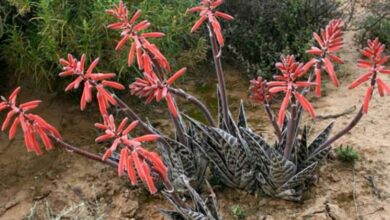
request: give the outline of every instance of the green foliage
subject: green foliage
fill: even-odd
[[[137,71],[135,67],[127,68],[127,57],[129,46],[119,51],[115,51],[115,45],[121,38],[117,31],[107,30],[106,26],[114,20],[104,11],[112,7],[118,0],[98,0],[90,1],[68,0],[9,0],[7,4],[1,6],[0,15],[6,19],[0,55],[5,61],[11,71],[15,73],[18,78],[31,77],[36,86],[46,85],[53,90],[63,90],[62,82],[56,77],[60,70],[58,63],[59,58],[71,53],[78,57],[83,53],[87,54],[88,61],[96,57],[102,57],[97,70],[117,73],[122,81],[127,81],[131,79]],[[193,4],[191,0],[177,1],[148,0],[139,2],[130,1],[126,2],[131,14],[139,8],[145,13],[142,18],[147,18],[152,24],[151,30],[158,30],[166,33],[166,37],[156,40],[156,43],[172,64],[174,70],[185,64],[191,66],[204,59],[206,51],[205,40],[189,36],[190,27],[194,20],[185,15],[185,10]],[[9,15],[9,11],[14,12]]]
[[[279,58],[281,54],[295,54],[300,59],[306,59],[305,51],[309,48],[310,41],[313,31],[318,31],[320,27],[325,26],[327,22],[333,18],[337,18],[338,14],[336,9],[338,5],[337,1],[333,0],[283,0],[279,1],[265,0],[250,0],[246,1],[228,1],[227,11],[236,17],[235,22],[230,22],[226,35],[229,39],[227,41],[235,59],[249,72],[266,77],[271,77],[274,70],[274,64]]]
[[[14,6],[16,9],[18,14],[20,15],[24,15],[29,12],[30,12],[31,9],[30,5],[30,1],[28,0],[6,0],[10,6]]]
[[[352,164],[356,163],[359,159],[360,158],[359,154],[355,149],[354,151],[353,147],[349,146],[344,147],[341,145],[340,147],[336,148],[336,152],[337,156],[341,161]]]
[[[359,43],[363,46],[366,46],[367,42],[367,39],[373,39],[377,37],[381,40],[380,41],[386,45],[390,45],[390,16],[385,17],[387,16],[380,15],[376,16],[373,15],[369,16],[363,21],[362,26],[363,30],[359,33],[358,38]],[[390,51],[389,47],[385,47],[388,52]]]
[[[207,47],[208,41],[203,37],[200,38],[189,33],[189,32],[197,17],[186,14],[186,9],[196,4],[196,1],[192,0],[147,0],[140,3],[138,7],[142,9],[146,18],[152,23],[156,31],[161,31],[165,33],[164,41],[159,41],[158,44],[166,56],[172,58],[173,64],[179,67],[186,66],[194,66],[200,61],[206,58]]]
[[[231,207],[231,211],[235,218],[240,219],[245,219],[246,215],[245,210],[244,210],[239,206],[241,205],[235,205]]]

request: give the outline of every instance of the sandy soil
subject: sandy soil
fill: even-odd
[[[25,151],[20,133],[14,142],[9,143],[5,134],[0,133],[0,219],[46,219],[57,217],[64,219],[164,219],[159,213],[158,208],[170,206],[159,196],[151,196],[143,189],[131,187],[127,180],[118,178],[115,171],[101,164],[85,160],[76,155],[57,149],[38,157]],[[223,188],[216,188],[216,192],[221,204],[221,211],[226,219],[234,219],[231,208],[238,204],[248,219],[310,219],[314,220],[357,219],[390,219],[390,171],[388,167],[390,163],[390,97],[381,98],[376,95],[372,102],[369,113],[353,131],[338,141],[334,146],[345,145],[353,146],[361,155],[361,159],[353,168],[336,160],[331,160],[319,171],[319,180],[310,190],[301,204],[247,194],[241,191]],[[80,114],[77,102],[67,98],[25,90],[22,95],[22,99],[37,97],[45,101],[39,113],[58,128],[66,140],[89,150],[98,151],[99,147],[92,143],[97,134],[92,125],[99,117],[91,110]],[[346,63],[340,70],[342,81],[342,87],[337,89],[328,84],[324,97],[320,99],[312,98],[317,114],[323,116],[340,113],[353,106],[360,107],[365,91],[363,86],[348,92],[346,86],[362,72],[355,65],[358,55],[356,46],[353,42],[354,32],[350,31],[346,33],[346,45],[341,54]],[[247,99],[247,84],[244,76],[231,69],[227,74],[230,88],[238,91],[230,95],[232,106],[238,104],[240,98]],[[259,106],[254,106],[246,102],[249,119],[255,130],[270,136],[271,126],[264,127],[264,113]],[[353,118],[354,113],[337,118],[334,132],[342,128]],[[331,120],[306,120],[318,128],[325,127]],[[210,83],[213,75],[209,74],[201,80],[197,79],[199,85]],[[186,87],[191,86],[190,90],[198,89],[190,78]],[[378,192],[376,195],[369,179],[374,180]],[[165,119],[158,119],[158,124],[164,127],[167,123]],[[389,83],[390,77],[383,77]],[[207,97],[212,101],[216,97]],[[199,91],[199,96],[206,96]]]

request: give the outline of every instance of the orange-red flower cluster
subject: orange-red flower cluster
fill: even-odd
[[[282,75],[278,75],[274,77],[277,81],[273,81],[266,83],[269,88],[269,93],[272,95],[277,93],[282,92],[286,93],[279,111],[278,122],[280,126],[283,124],[287,108],[293,96],[295,97],[297,101],[301,104],[304,110],[308,111],[311,116],[315,118],[315,112],[312,106],[309,102],[300,92],[298,88],[310,87],[316,84],[305,81],[297,81],[298,78],[301,77],[307,73],[307,69],[304,68],[304,64],[295,61],[295,57],[291,55],[289,56],[281,56],[281,62],[277,63],[276,67],[281,71]]]
[[[263,103],[264,101],[268,101],[272,99],[272,94],[269,93],[267,86],[267,81],[262,79],[262,77],[258,77],[257,79],[250,80],[250,99],[254,101],[254,102]]]
[[[69,76],[74,76],[77,78],[66,87],[65,92],[74,89],[78,89],[81,83],[84,82],[84,87],[80,103],[81,110],[85,110],[86,104],[92,101],[92,89],[96,87],[97,93],[97,98],[99,106],[99,109],[102,115],[107,115],[107,108],[111,105],[117,105],[117,101],[115,99],[109,91],[107,91],[105,87],[109,87],[114,89],[123,90],[126,88],[119,83],[112,81],[107,80],[117,76],[113,73],[93,73],[94,68],[98,65],[99,59],[95,59],[90,65],[85,72],[85,65],[86,57],[84,53],[79,61],[69,54],[68,56],[68,60],[60,59],[60,63],[63,65],[64,71],[58,75],[62,77]]]
[[[138,124],[138,121],[134,121],[129,123],[127,118],[123,119],[119,126],[116,126],[114,117],[112,115],[108,116],[104,116],[104,124],[96,123],[95,126],[99,129],[104,130],[104,134],[98,137],[95,141],[98,142],[112,141],[111,147],[107,150],[102,159],[105,160],[109,157],[120,147],[120,157],[118,167],[118,173],[121,177],[126,169],[129,180],[134,185],[138,183],[137,176],[147,185],[149,190],[152,194],[158,192],[152,177],[152,169],[159,174],[163,180],[168,181],[168,170],[157,153],[145,150],[142,146],[142,142],[147,142],[156,141],[160,137],[157,135],[151,134],[133,138],[129,136],[129,133],[135,129]]]
[[[221,26],[217,18],[219,18],[227,20],[231,20],[235,19],[232,16],[225,13],[219,11],[215,11],[215,9],[223,3],[223,0],[201,0],[200,5],[186,10],[188,11],[186,12],[199,12],[200,14],[200,18],[194,25],[191,30],[191,32],[195,32],[208,18],[209,25],[210,24],[213,31],[220,46],[224,46],[224,38],[223,38]]]
[[[135,56],[136,58],[139,69],[149,73],[151,72],[154,64],[153,60],[155,60],[161,69],[162,68],[170,71],[170,64],[164,56],[155,45],[150,43],[146,38],[156,38],[163,37],[164,33],[159,32],[139,33],[152,25],[146,20],[136,23],[141,14],[140,10],[136,11],[130,19],[128,10],[122,1],[120,1],[119,5],[115,5],[114,8],[106,11],[107,13],[116,17],[119,21],[115,23],[108,25],[108,28],[116,30],[121,30],[121,34],[122,38],[118,43],[116,47],[116,51],[120,49],[130,40],[132,41],[128,57],[128,66],[132,66]]]
[[[343,33],[342,31],[343,23],[341,19],[334,19],[329,22],[325,29],[321,29],[321,33],[319,34],[314,31],[313,36],[319,46],[313,46],[309,51],[308,49],[306,53],[318,56],[318,58],[314,58],[308,62],[305,66],[306,70],[310,68],[314,65],[315,70],[314,71],[316,78],[316,88],[315,92],[318,97],[321,96],[321,78],[322,68],[327,72],[331,79],[334,85],[338,87],[340,83],[335,72],[333,62],[344,64],[340,57],[336,56],[334,53],[341,49],[343,45]]]
[[[32,110],[38,107],[41,102],[40,100],[31,101],[21,104],[17,107],[16,100],[18,95],[20,91],[20,87],[18,87],[11,94],[8,99],[1,97],[2,102],[0,102],[0,112],[4,110],[9,109],[9,110],[0,130],[4,131],[10,127],[9,132],[9,138],[10,140],[14,138],[17,132],[19,124],[23,132],[25,145],[28,151],[30,152],[34,151],[38,156],[42,154],[37,137],[39,136],[47,151],[53,149],[53,144],[51,140],[49,134],[59,139],[63,139],[57,129],[48,123],[38,115],[27,113],[27,111]]]
[[[174,74],[167,80],[161,80],[154,72],[148,73],[145,72],[143,78],[137,78],[135,82],[130,85],[131,94],[141,97],[146,97],[146,103],[149,103],[155,99],[158,103],[162,99],[166,99],[169,109],[173,117],[178,117],[178,112],[169,91],[169,87],[180,77],[186,72],[186,68],[182,68]]]
[[[383,54],[385,49],[385,45],[380,42],[378,38],[374,40],[368,40],[368,46],[362,50],[362,55],[367,59],[358,59],[358,67],[365,69],[368,69],[368,72],[362,75],[349,86],[349,89],[352,89],[367,81],[371,80],[371,83],[366,92],[363,105],[363,112],[367,114],[369,105],[375,85],[377,85],[378,92],[382,98],[385,94],[390,95],[390,86],[386,84],[383,80],[379,78],[378,73],[386,74],[390,74],[390,70],[386,69],[384,65],[390,60],[390,56],[386,56]]]

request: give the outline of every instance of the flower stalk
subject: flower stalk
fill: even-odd
[[[208,22],[207,27],[209,31],[209,35],[210,39],[214,63],[217,77],[218,81],[218,89],[220,90],[221,96],[221,106],[223,114],[223,119],[224,117],[225,122],[229,121],[228,117],[229,117],[228,99],[226,89],[226,84],[223,71],[221,59],[221,52],[219,49],[218,43],[215,34],[210,26],[210,22],[209,24]]]
[[[82,149],[73,145],[69,144],[62,140],[51,134],[48,134],[48,135],[51,139],[52,140],[67,151],[73,153],[75,153],[79,155],[89,159],[92,160],[106,164],[114,168],[117,168],[118,164],[116,161],[109,159],[109,158],[103,161],[101,155],[98,155]]]
[[[282,133],[280,127],[277,122],[275,115],[274,115],[269,102],[268,100],[264,100],[264,108],[272,125],[274,129],[274,132],[278,142],[281,140]]]
[[[284,158],[290,160],[296,136],[296,132],[297,126],[296,127],[297,117],[297,103],[294,97],[293,98],[293,99],[291,107],[291,115],[288,121],[287,130],[287,138],[286,145],[284,149]]]
[[[199,100],[195,97],[190,94],[185,92],[184,90],[171,87],[170,86],[168,90],[175,95],[191,102],[192,103],[203,113],[207,120],[211,127],[216,127],[216,125],[210,112],[206,106]]]

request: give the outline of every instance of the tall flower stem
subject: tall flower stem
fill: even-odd
[[[281,139],[281,132],[282,134],[280,127],[277,122],[276,119],[276,118],[272,111],[269,101],[265,100],[264,103],[264,107],[267,114],[273,126],[275,131],[274,131],[278,141],[282,140]]]
[[[208,109],[202,102],[195,97],[187,93],[181,89],[177,89],[175,88],[169,87],[169,91],[173,94],[191,102],[192,103],[203,113],[206,118],[208,122],[211,126],[216,127],[216,125],[209,110]]]
[[[99,162],[106,164],[114,168],[118,168],[118,162],[114,161],[110,159],[109,158],[103,161],[101,156],[82,149],[80,148],[65,142],[63,140],[59,139],[53,135],[48,133],[47,135],[58,145],[62,147],[66,150],[70,152],[75,153],[86,158]],[[168,190],[166,192],[170,194],[172,199],[176,201],[176,203],[181,205],[183,207],[187,207],[187,206],[180,198],[177,194],[172,185],[169,181],[164,179],[164,178],[159,179],[162,181]]]
[[[299,104],[301,103],[297,103],[298,107],[297,120],[296,126],[299,126],[303,110],[302,106]],[[307,82],[311,83],[315,82],[316,78],[316,76],[313,71],[309,76]],[[307,87],[302,90],[301,94],[304,96],[310,91],[310,87]],[[322,68],[322,64],[321,62],[319,63],[315,64],[319,66],[316,67],[320,69]],[[296,129],[298,129],[297,127]]]
[[[177,138],[179,142],[186,146],[187,144],[187,140],[184,129],[181,122],[179,116],[180,118],[180,110],[179,110],[175,101],[173,97],[172,100],[174,104],[176,107],[176,111],[178,112],[178,116],[173,115],[170,111],[169,111],[173,122],[176,129]]]
[[[324,143],[315,151],[318,152],[328,147],[337,140],[346,134],[356,126],[360,121],[364,115],[363,110],[363,106],[362,106],[359,111],[356,115],[347,126],[332,137],[330,138]],[[371,79],[371,86],[374,88],[376,84],[377,72],[378,71],[375,71]]]
[[[209,32],[210,42],[211,40],[212,51],[215,67],[218,80],[218,84],[221,95],[221,99],[223,115],[225,122],[229,122],[229,117],[228,100],[226,90],[226,86],[222,65],[221,60],[221,56],[220,51],[218,51],[219,47],[216,38],[215,34],[210,26],[212,24],[208,23],[207,26]]]
[[[291,117],[288,122],[287,129],[287,136],[286,145],[284,149],[284,158],[288,159],[289,160],[290,159],[294,144],[296,135],[295,136],[297,117],[297,103],[295,99],[296,98],[293,98],[293,102],[291,106]]]
[[[330,138],[317,149],[316,152],[318,152],[328,147],[334,142],[346,134],[356,126],[363,116],[363,107],[361,107],[359,111],[356,115],[347,126],[332,137]]]
[[[108,158],[107,160],[103,161],[101,156],[82,149],[65,142],[62,140],[49,133],[46,134],[53,140],[53,141],[66,150],[72,153],[75,153],[89,159],[106,164],[112,167],[116,168],[118,165],[118,163]]]
[[[139,126],[145,131],[143,132],[149,133],[156,134],[156,132],[148,126],[148,124],[143,121],[125,102],[113,93],[111,93],[111,94],[117,102],[119,107],[121,108],[126,115],[128,117],[133,120],[137,120],[139,122]]]
[[[114,94],[112,92],[112,95],[115,99],[117,101],[118,105],[123,111],[126,115],[128,117],[133,120],[137,120],[139,123],[139,125],[144,132],[146,133],[160,135],[155,131],[146,123],[128,106],[125,102]],[[170,152],[169,146],[171,145],[163,138],[159,138],[157,141],[161,142],[164,147],[167,151],[168,152]]]

